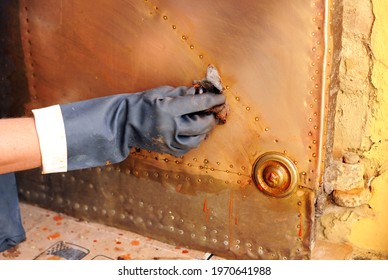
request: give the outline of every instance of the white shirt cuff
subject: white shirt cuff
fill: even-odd
[[[42,159],[43,174],[59,172],[67,172],[67,148],[65,128],[61,110],[59,105],[52,106],[40,109],[32,110],[35,120],[35,124],[39,140]]]

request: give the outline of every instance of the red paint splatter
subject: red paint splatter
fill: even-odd
[[[187,250],[182,250],[182,254],[188,254],[190,252]]]
[[[207,201],[205,197],[203,207],[203,212],[206,213],[207,211]]]
[[[93,240],[94,244],[95,243],[99,242],[97,240]]]
[[[133,246],[137,246],[140,245],[140,242],[137,240],[133,240],[129,243]]]
[[[47,238],[48,240],[52,240],[60,237],[61,235],[61,234],[57,232],[53,234],[48,236]]]
[[[129,253],[127,254],[118,256],[117,259],[118,260],[131,260],[132,258],[130,254]]]
[[[53,220],[58,221],[56,222],[63,220],[63,217],[59,215],[57,215],[53,217]]]
[[[122,244],[122,242],[118,241],[115,243],[118,245]]]
[[[124,251],[123,248],[119,247],[114,247],[114,250],[117,251]]]

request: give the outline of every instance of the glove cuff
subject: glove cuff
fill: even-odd
[[[42,172],[43,174],[59,172],[67,172],[67,146],[65,128],[61,110],[59,105],[52,106],[40,109],[32,110],[35,120],[35,124],[38,136],[42,159]]]

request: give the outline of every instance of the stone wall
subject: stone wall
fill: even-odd
[[[333,24],[334,49],[332,78],[330,92],[327,149],[327,155],[322,194],[319,200],[318,211],[316,243],[316,258],[323,257],[344,259],[388,259],[388,172],[388,95],[388,49],[386,45],[388,37],[388,20],[384,18],[388,11],[388,2],[380,0],[339,0],[334,3]]]

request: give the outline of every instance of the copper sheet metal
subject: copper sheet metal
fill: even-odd
[[[218,127],[200,147],[181,158],[142,151],[133,150],[128,160],[118,165],[54,175],[38,175],[38,170],[19,174],[20,194],[28,201],[78,217],[124,228],[170,243],[207,251],[231,258],[294,259],[309,258],[312,235],[314,192],[319,183],[324,112],[326,39],[325,34],[325,1],[288,0],[270,1],[245,0],[239,1],[118,0],[100,1],[58,1],[20,0],[20,22],[31,101],[26,107],[26,112],[34,108],[123,92],[135,92],[161,85],[190,85],[192,80],[204,77],[207,65],[211,62],[219,69],[226,87],[225,94],[232,110],[226,124]],[[258,157],[269,151],[279,152],[293,160],[299,172],[298,187],[288,197],[276,198],[265,195],[254,184],[251,176],[253,164]]]

